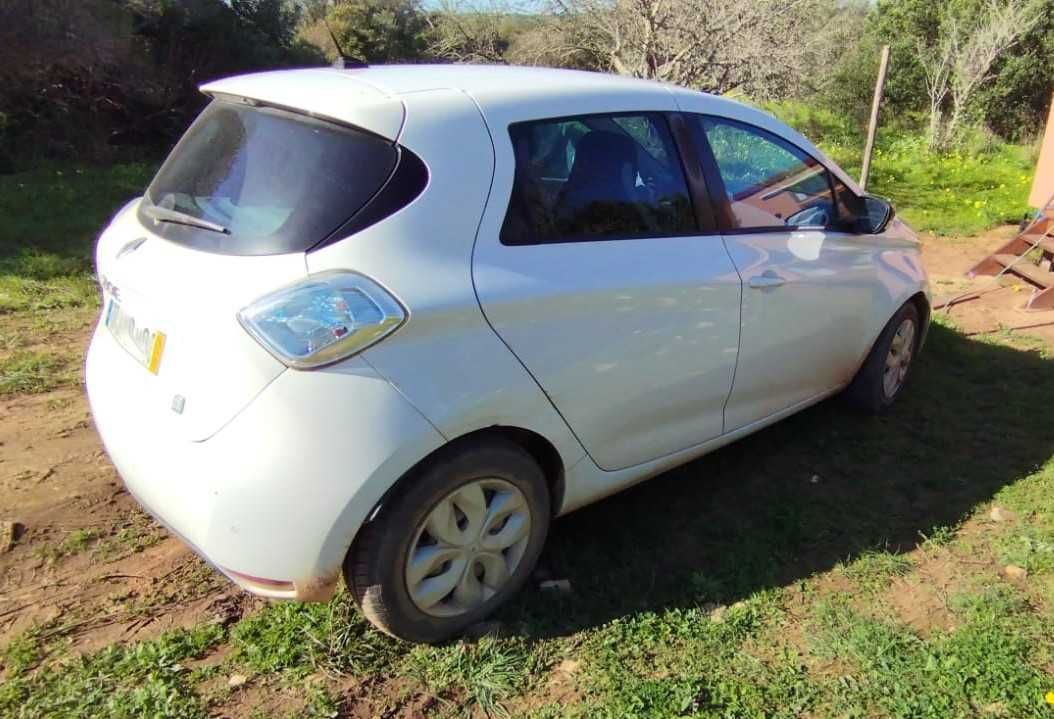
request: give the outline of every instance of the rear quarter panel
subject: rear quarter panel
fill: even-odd
[[[551,441],[567,468],[584,456],[581,446],[530,375],[487,324],[473,289],[471,259],[473,245],[494,174],[494,155],[490,135],[475,102],[460,91],[438,90],[403,95],[408,119],[398,141],[419,156],[429,168],[429,184],[418,198],[395,214],[349,238],[308,254],[308,267],[311,272],[343,268],[365,273],[384,285],[409,309],[409,321],[400,330],[360,355],[397,388],[448,440],[494,425],[512,426],[534,431]]]

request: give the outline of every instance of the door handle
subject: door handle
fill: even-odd
[[[763,274],[756,276],[750,278],[748,283],[751,288],[758,289],[772,288],[782,286],[787,280],[771,270],[766,270]]]

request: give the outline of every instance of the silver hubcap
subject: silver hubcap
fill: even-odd
[[[905,379],[911,362],[914,343],[915,325],[914,321],[910,319],[905,319],[900,324],[894,336],[886,359],[883,380],[883,388],[887,398],[893,398],[899,390]]]
[[[405,579],[409,596],[418,609],[433,616],[454,616],[468,611],[487,601],[507,583],[519,564],[527,547],[531,526],[531,518],[527,501],[522,492],[509,482],[494,478],[475,481],[458,488],[440,501],[416,530],[405,568]]]

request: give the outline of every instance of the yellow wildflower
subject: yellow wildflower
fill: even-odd
[[[1045,701],[1050,705],[1054,706],[1054,689],[1046,693],[1045,697]]]

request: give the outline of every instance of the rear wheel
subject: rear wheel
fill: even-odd
[[[862,366],[845,393],[846,399],[852,404],[869,412],[880,412],[892,405],[909,376],[918,347],[918,342],[921,337],[919,311],[913,302],[907,302],[894,316],[885,327]]]
[[[550,502],[544,475],[532,457],[516,444],[502,440],[466,443],[440,452],[393,494],[373,521],[363,527],[345,562],[345,580],[366,617],[386,633],[409,641],[436,642],[455,635],[486,617],[522,586],[535,565],[547,535],[550,516]]]

